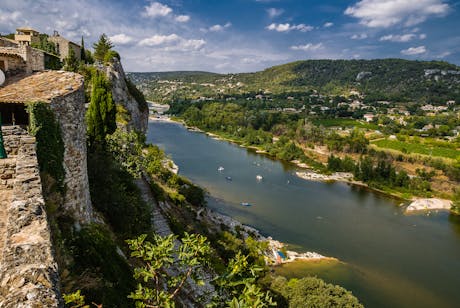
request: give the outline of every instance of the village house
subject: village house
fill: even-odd
[[[366,122],[372,122],[374,120],[375,116],[374,114],[364,114],[363,117]]]
[[[62,62],[66,57],[68,57],[70,49],[72,49],[77,60],[81,60],[81,46],[61,36],[60,35],[57,31],[54,31],[53,36],[48,37],[48,42],[52,42],[56,45],[56,49],[60,59],[61,59]]]

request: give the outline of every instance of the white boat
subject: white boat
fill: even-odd
[[[260,175],[257,175],[256,178],[259,182],[260,181],[264,178]]]
[[[219,172],[224,171],[224,167],[220,166],[218,169]]]

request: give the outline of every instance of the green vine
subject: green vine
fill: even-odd
[[[64,186],[65,171],[63,166],[64,154],[64,144],[62,139],[60,127],[54,116],[54,114],[47,103],[39,102],[27,103],[27,111],[29,114],[29,126],[28,130],[31,135],[36,137],[37,151],[37,156],[40,167],[40,172],[49,174],[56,182],[57,188],[63,192]]]

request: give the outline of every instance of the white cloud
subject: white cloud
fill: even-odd
[[[305,45],[301,45],[291,46],[292,51],[293,50],[300,51],[315,51],[323,48],[323,44],[321,43],[315,44],[309,43]]]
[[[144,11],[142,16],[155,18],[156,17],[166,16],[170,14],[173,10],[168,6],[160,3],[158,2],[153,2],[149,5],[145,7],[145,11]]]
[[[447,51],[445,52],[444,52],[436,56],[436,58],[444,58],[452,54],[450,53],[452,52]]]
[[[270,8],[266,10],[268,15],[270,18],[274,18],[279,16],[283,14],[284,12],[284,10],[282,9],[272,8]]]
[[[428,18],[432,16],[442,16],[448,13],[449,9],[449,5],[442,0],[418,0],[414,1],[404,0],[361,0],[354,5],[347,8],[344,13],[348,15],[359,19],[361,24],[370,27],[381,27],[386,28],[394,25],[401,24],[405,26],[412,26],[423,22]]]
[[[114,35],[109,37],[110,41],[115,44],[122,45],[127,44],[133,41],[133,38],[125,34],[121,33],[121,34]]]
[[[148,47],[162,48],[167,51],[181,51],[198,50],[203,47],[206,43],[206,41],[202,39],[186,39],[176,34],[171,34],[169,35],[154,35],[150,37],[144,39],[139,42],[139,46]]]
[[[208,31],[215,32],[223,31],[225,29],[231,27],[232,24],[229,22],[225,23],[227,24],[221,25],[217,24],[212,26],[208,29]]]
[[[184,23],[189,21],[190,20],[190,16],[186,15],[179,15],[175,17],[175,20],[178,22]]]
[[[418,36],[414,34],[410,34],[396,35],[390,34],[388,35],[383,36],[378,40],[382,41],[401,42],[408,42],[412,40]]]
[[[362,40],[368,38],[368,35],[364,33],[360,34],[355,34],[350,37],[351,39],[356,40]]]
[[[401,50],[401,54],[408,55],[418,55],[426,53],[427,50],[426,50],[425,46],[420,46],[418,47],[411,47],[407,49]]]
[[[425,34],[420,34],[419,37],[420,40],[422,40],[426,39],[427,35]]]
[[[328,28],[333,26],[335,24],[331,22],[326,22],[323,26],[323,27]]]
[[[294,25],[288,24],[290,23],[280,24],[273,23],[268,26],[265,28],[272,31],[283,32],[289,32],[293,30],[297,30],[302,32],[306,32],[310,31],[314,29],[314,27],[308,25],[302,24]]]
[[[150,37],[141,40],[139,43],[140,46],[157,46],[171,43],[179,40],[181,38],[176,34],[171,34],[169,35],[154,35]]]
[[[14,11],[10,12],[4,11],[0,9],[0,23],[7,23],[14,22],[18,21],[21,16],[21,13],[18,11]]]

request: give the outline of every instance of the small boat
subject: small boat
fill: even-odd
[[[251,206],[251,204],[247,202],[241,202],[241,205],[244,206]]]
[[[232,181],[232,177],[228,176],[226,176],[225,179],[229,181]]]
[[[264,178],[260,175],[257,175],[256,178],[259,182],[260,181]]]
[[[218,169],[219,172],[224,171],[224,167],[220,166]]]

